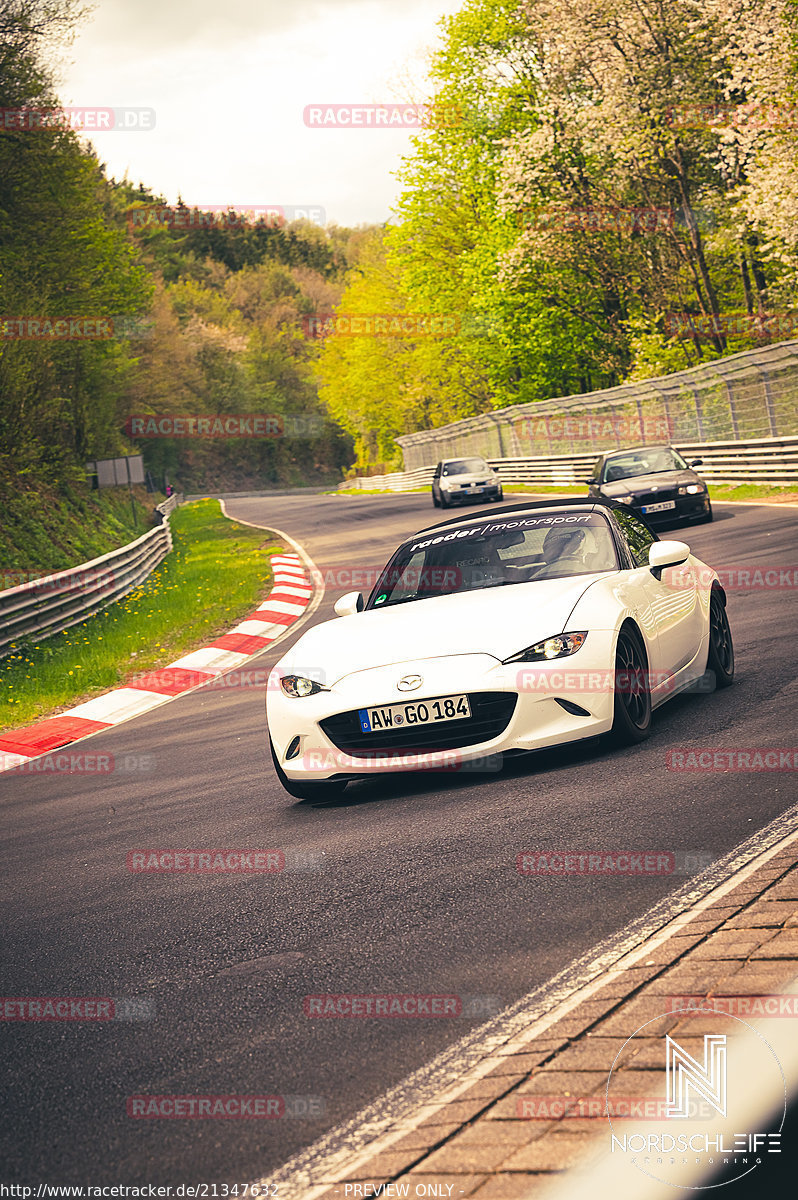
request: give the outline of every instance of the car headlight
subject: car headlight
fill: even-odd
[[[286,695],[292,698],[303,698],[329,689],[309,678],[295,675],[287,675],[280,678],[281,688]]]
[[[679,495],[691,494],[693,495],[702,493],[706,491],[706,486],[702,483],[697,483],[680,486],[678,490]]]
[[[587,637],[587,632],[573,632],[554,636],[525,649],[503,661],[504,665],[515,662],[549,661],[570,655],[578,651],[584,643]]]

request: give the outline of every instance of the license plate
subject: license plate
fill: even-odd
[[[643,506],[641,510],[643,514],[647,514],[662,511],[673,509],[676,507],[676,502],[672,500],[649,505]]]
[[[471,717],[470,705],[467,695],[455,695],[418,701],[358,710],[361,732],[366,733],[381,732],[419,725],[426,725]]]

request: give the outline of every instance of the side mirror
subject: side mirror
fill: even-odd
[[[581,481],[589,486],[595,485],[598,481],[592,478],[584,479]]]
[[[337,615],[342,616],[354,615],[364,609],[364,599],[362,593],[358,591],[353,591],[344,595],[337,600],[334,605],[334,610]]]
[[[700,457],[699,459],[692,460],[689,464],[690,467],[694,467],[703,465],[703,461]]]
[[[673,540],[665,540],[652,543],[649,550],[649,566],[654,570],[661,570],[665,568],[678,565],[686,561],[690,553],[689,547],[684,542]]]

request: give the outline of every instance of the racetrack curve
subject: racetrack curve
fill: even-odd
[[[292,801],[279,787],[267,755],[263,687],[207,687],[81,744],[114,756],[119,770],[103,776],[2,775],[3,996],[148,996],[155,1004],[154,1020],[104,1023],[2,1022],[5,1094],[0,1150],[4,1183],[241,1183],[261,1175],[369,1103],[482,1019],[312,1020],[303,1015],[303,996],[321,993],[440,993],[516,1000],[685,882],[681,877],[520,877],[516,854],[533,849],[695,851],[720,856],[787,808],[794,798],[795,773],[676,773],[665,767],[669,748],[797,746],[795,586],[772,589],[731,588],[728,605],[737,655],[737,681],[727,692],[679,698],[656,712],[653,737],[640,747],[612,752],[594,742],[511,762],[500,775],[383,777],[350,785],[342,799],[327,805]],[[323,571],[381,566],[401,538],[438,518],[425,494],[385,496],[278,496],[227,501],[228,515],[290,533]],[[714,524],[672,532],[715,568],[791,567],[798,575],[798,510],[778,507],[718,505]],[[327,1114],[318,1120],[133,1120],[126,1115],[126,1098],[138,1094],[234,1094],[322,1096]],[[127,852],[142,847],[279,849],[323,860],[323,869],[264,876],[133,874],[126,867]],[[330,619],[334,598],[351,588],[341,575],[310,621]],[[267,671],[286,650],[287,640],[251,664]]]

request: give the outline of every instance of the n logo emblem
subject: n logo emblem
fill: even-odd
[[[704,1036],[704,1064],[700,1064],[671,1037],[666,1036],[667,1117],[690,1117],[688,1091],[692,1088],[693,1092],[707,1101],[721,1116],[726,1117],[727,1087],[726,1035],[710,1034]]]

